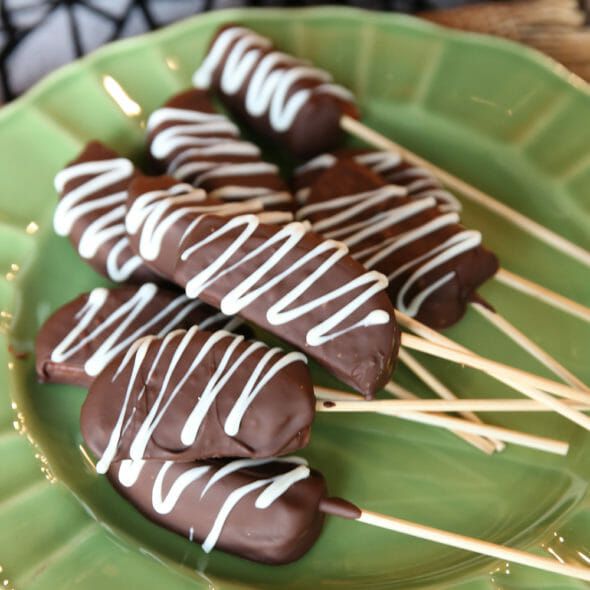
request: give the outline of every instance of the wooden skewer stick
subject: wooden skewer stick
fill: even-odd
[[[546,404],[560,414],[586,429],[590,432],[590,418],[565,404],[552,396],[548,395],[545,391],[571,399],[579,401],[589,401],[590,397],[587,393],[559,383],[479,356],[448,348],[409,334],[403,333],[402,338],[402,345],[417,350],[489,373],[503,374],[511,379],[533,387],[528,392],[526,387],[522,389],[526,394],[540,402]]]
[[[501,440],[505,442],[548,453],[564,456],[568,454],[569,444],[565,442],[545,437],[541,437],[486,424],[476,424],[460,418],[456,418],[443,415],[437,415],[421,412],[406,412],[393,414],[384,410],[384,414],[427,425],[434,426],[454,431],[458,431]]]
[[[494,278],[500,282],[514,289],[531,296],[545,303],[586,322],[590,323],[590,308],[586,306],[548,289],[534,282],[513,273],[503,268],[500,268]]]
[[[505,449],[505,445],[502,441],[489,439],[481,436],[471,434],[456,430],[450,430],[454,435],[462,439],[476,448],[489,455],[496,451],[501,451]],[[419,400],[420,398],[397,383],[391,381],[383,388],[389,393],[398,399],[407,400]],[[405,417],[401,416],[402,420]],[[360,397],[356,399],[362,399]]]
[[[487,438],[456,430],[451,432],[469,444],[488,455],[493,454],[496,449],[493,443]],[[362,396],[337,390],[316,386],[315,391],[316,399],[330,401],[338,400],[345,401],[353,400],[354,401],[363,400]],[[408,400],[418,400],[419,398],[398,384],[391,382],[386,386],[389,392],[398,397]],[[400,414],[399,418],[411,421],[411,416],[409,419]],[[388,411],[385,415],[391,415]]]
[[[384,406],[374,405],[383,402],[396,403],[395,400],[379,400],[379,402],[372,402],[360,399],[357,397],[346,401],[317,401],[316,406],[316,412],[373,412],[455,431],[459,431],[500,440],[533,449],[564,456],[568,453],[569,447],[568,443],[549,438],[536,436],[500,427],[474,423],[458,418],[434,414],[406,411],[401,411],[388,409]],[[325,395],[329,394],[324,390]]]
[[[406,350],[400,349],[398,359],[436,394],[444,400],[456,400],[457,398],[452,391]],[[469,410],[459,412],[464,419],[480,424],[484,423],[476,414]],[[504,443],[498,440],[490,440],[496,451],[502,451],[505,447]],[[387,384],[384,389],[389,390]]]
[[[459,364],[480,370],[491,375],[502,375],[526,385],[531,386],[564,398],[582,402],[590,402],[590,394],[568,385],[486,358],[469,351],[465,351],[439,344],[421,337],[417,337],[407,333],[402,333],[401,340],[402,346]]]
[[[468,349],[460,345],[418,321],[398,311],[396,311],[396,318],[400,324],[415,333],[431,341],[461,352],[470,353]],[[553,409],[555,408],[555,402],[559,403],[559,401],[547,396],[544,392],[530,385],[526,385],[519,380],[501,373],[491,372],[487,372],[491,377],[535,400],[544,403]],[[574,393],[570,392],[569,398],[584,403],[588,402],[587,394],[583,392]],[[564,405],[560,407],[562,415],[566,415],[568,408]]]
[[[534,400],[520,399],[504,399],[494,398],[445,400],[417,398],[413,400],[387,399],[372,400],[368,401],[357,396],[345,398],[331,395],[326,391],[321,397],[323,406],[320,411],[327,412],[355,412],[362,411],[379,412],[389,410],[396,412],[416,411],[421,412],[459,412],[466,411],[510,413],[515,412],[551,412],[550,408]],[[571,407],[577,408],[583,411],[590,411],[590,404],[569,401],[564,403]]]
[[[519,330],[501,315],[491,310],[479,303],[473,302],[470,306],[532,356],[564,381],[577,388],[590,393],[588,386],[579,379],[547,352],[532,341],[529,337]]]
[[[525,551],[500,545],[485,541],[415,523],[405,520],[361,509],[360,514],[355,520],[370,525],[456,548],[496,558],[508,562],[515,563],[550,572],[590,581],[590,568],[571,564],[566,564],[550,558],[535,555]],[[326,512],[330,514],[330,509],[326,506]],[[319,508],[322,510],[322,503]]]
[[[490,196],[459,178],[431,163],[372,129],[368,127],[361,122],[345,115],[340,120],[340,125],[342,129],[372,145],[380,149],[398,154],[411,163],[420,166],[429,170],[447,186],[459,192],[467,198],[492,211],[517,226],[524,231],[590,268],[590,251],[585,249]]]

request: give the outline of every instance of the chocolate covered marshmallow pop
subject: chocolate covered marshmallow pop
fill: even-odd
[[[173,178],[139,178],[130,188],[128,212],[126,223],[132,246],[146,263],[184,288],[189,297],[199,297],[228,315],[239,315],[289,342],[319,362],[340,379],[358,391],[370,397],[387,381],[392,371],[399,344],[399,335],[390,301],[384,291],[387,287],[387,278],[374,271],[367,271],[347,255],[348,249],[340,242],[325,240],[308,231],[308,225],[296,222],[281,227],[265,224],[254,214],[221,217],[201,193],[186,194],[179,201],[178,184]]]
[[[127,188],[130,182],[138,173],[131,161],[121,157],[114,151],[97,141],[92,141],[85,146],[81,153],[55,176],[55,187],[61,198],[54,213],[54,228],[57,234],[68,237],[81,257],[91,265],[96,271],[115,282],[140,282],[158,280],[159,276],[145,266],[139,257],[130,249],[124,223],[126,210]]]
[[[193,326],[213,330],[221,329],[234,330],[242,324],[238,319],[228,317],[197,299],[189,299],[183,294],[163,288],[151,283],[146,283],[139,287],[131,286],[110,289],[97,288],[78,297],[60,308],[45,321],[36,338],[36,365],[37,375],[41,382],[63,383],[88,387],[109,362],[119,354],[129,348],[137,339],[148,335],[163,336],[175,329],[188,329]]]
[[[204,61],[193,77],[193,83],[198,89],[214,89],[228,108],[256,131],[279,142],[298,157],[308,157],[333,148],[340,139],[340,119],[344,114],[355,117],[359,115],[352,94],[343,87],[333,83],[329,74],[289,55],[274,50],[269,40],[244,27],[228,25],[221,28],[214,37]]]
[[[241,138],[238,128],[226,117],[216,111],[207,92],[193,89],[179,93],[150,115],[148,122],[148,149],[151,157],[158,163],[161,170],[174,177],[204,189],[210,197],[226,201],[241,201],[254,198],[270,209],[290,207],[293,199],[289,190],[279,175],[278,167],[261,159],[260,150],[257,146]]]
[[[137,340],[127,351],[109,364],[93,381],[81,413],[81,431],[89,447],[99,459],[97,466],[98,472],[105,473],[113,462],[129,458],[137,460],[152,459],[183,461],[221,457],[245,457],[258,458],[284,454],[300,449],[308,443],[315,404],[313,387],[305,356],[298,352],[285,353],[280,349],[224,331],[208,332],[195,327],[187,330],[175,330],[160,338],[150,336]]]
[[[290,456],[281,458],[251,459],[200,462],[144,461],[140,462],[124,461],[112,465],[108,473],[109,479],[118,492],[150,520],[195,542],[201,543],[205,552],[218,549],[255,561],[270,564],[284,564],[298,559],[311,548],[321,532],[324,516],[320,506],[327,494],[325,479],[319,472],[310,469],[304,458]]]
[[[120,494],[152,521],[193,541],[201,543],[204,551],[209,552],[215,548],[249,559],[269,564],[284,564],[297,559],[310,550],[321,532],[325,515],[340,517],[502,560],[581,579],[590,580],[590,570],[586,565],[568,564],[520,550],[418,524],[398,518],[363,509],[348,501],[328,496],[327,484],[320,472],[309,468],[307,460],[292,456],[278,459],[244,460],[184,463],[152,461],[119,463],[112,466],[108,477]]]
[[[388,184],[372,171],[350,159],[343,159],[319,174],[307,188],[307,198],[296,214],[297,219],[309,221],[313,230],[327,238],[342,240],[349,248],[352,256],[370,270],[378,270],[387,276],[389,282],[388,291],[395,306],[400,311],[436,328],[445,328],[459,320],[464,313],[467,305],[475,296],[476,289],[494,274],[498,266],[497,258],[481,245],[481,233],[460,226],[457,212],[442,212],[434,196],[410,197],[404,188]]]

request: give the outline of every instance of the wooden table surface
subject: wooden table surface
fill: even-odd
[[[487,2],[456,8],[418,13],[422,17],[446,26],[458,29],[485,33],[505,37],[538,49],[560,62],[573,72],[590,82],[590,0],[517,0],[500,2]]]

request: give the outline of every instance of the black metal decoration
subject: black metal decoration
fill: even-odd
[[[465,3],[465,0],[353,0],[343,2],[318,2],[311,0],[133,0],[0,0],[0,102],[10,100],[25,90],[48,72],[110,41],[151,30],[200,12],[229,7],[263,7],[329,5],[347,5],[380,10],[410,12]]]

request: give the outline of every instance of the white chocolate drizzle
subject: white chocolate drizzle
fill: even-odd
[[[414,199],[421,198],[435,198],[442,212],[461,211],[461,204],[453,194],[444,188],[438,179],[428,169],[415,165],[400,168],[402,161],[401,155],[385,151],[373,151],[355,155],[353,159],[358,163],[367,167],[377,174],[383,177],[385,181],[391,184],[403,185],[406,189],[409,197]],[[334,165],[338,161],[334,155],[326,153],[316,157],[296,169],[295,174],[302,174],[309,171],[326,169]],[[305,204],[310,192],[309,187],[303,187],[296,192],[295,197],[296,201],[301,204]]]
[[[337,238],[351,248],[352,256],[369,269],[375,268],[378,263],[403,247],[447,226],[460,223],[457,212],[441,213],[434,197],[426,197],[408,202],[406,198],[400,203],[396,203],[396,198],[405,195],[405,190],[400,186],[387,185],[374,190],[334,198],[302,207],[296,214],[297,219],[304,219],[313,214],[323,213],[322,219],[310,224],[312,229],[327,237]],[[447,273],[432,283],[420,288],[408,302],[409,293],[427,273],[481,244],[481,233],[473,230],[463,230],[421,255],[409,260],[387,275],[389,282],[406,272],[411,271],[397,292],[394,303],[399,310],[412,317],[417,315],[424,301],[454,277],[454,270]],[[428,210],[437,211],[437,217],[430,218],[408,230],[391,233],[376,244],[363,248],[362,244],[365,240],[379,236],[383,230],[395,231],[396,225],[422,213]],[[371,215],[365,213],[373,207],[385,204],[389,209]]]
[[[143,460],[148,445],[156,429],[168,411],[171,405],[194,373],[204,370],[214,347],[221,345],[223,352],[221,360],[216,363],[214,372],[206,382],[203,390],[194,392],[195,402],[184,423],[179,425],[179,442],[187,448],[195,442],[203,422],[218,396],[233,376],[240,370],[247,359],[258,350],[267,348],[259,341],[250,342],[242,352],[237,353],[237,349],[244,341],[244,337],[221,330],[211,333],[191,360],[189,367],[180,375],[180,363],[186,350],[198,332],[198,327],[194,326],[188,331],[177,330],[169,333],[159,342],[153,337],[144,337],[134,343],[117,368],[113,381],[132,363],[132,368],[119,414],[104,451],[96,466],[98,473],[106,473],[115,457],[129,420],[125,424],[125,416],[135,410],[135,405],[143,396],[145,388],[156,371],[163,372],[162,384],[129,446],[129,455],[132,461]],[[271,348],[266,351],[244,383],[224,423],[224,430],[227,436],[234,437],[239,433],[241,423],[250,405],[272,379],[290,364],[297,362],[307,362],[306,357],[298,352],[282,353],[280,348]],[[174,347],[172,359],[165,367],[159,365],[162,355],[172,343]],[[157,350],[149,367],[141,367],[148,351],[155,343]],[[146,376],[144,381],[137,380],[141,368]]]
[[[105,209],[93,222],[89,223],[82,233],[78,245],[78,251],[81,257],[87,259],[93,258],[102,246],[112,240],[116,239],[106,257],[105,265],[108,277],[115,282],[125,282],[142,264],[141,258],[134,254],[121,261],[121,256],[124,251],[130,253],[128,239],[124,226],[125,206],[127,191],[115,191],[98,198],[93,196],[120,182],[131,179],[133,172],[133,164],[125,158],[111,159],[85,162],[73,165],[59,172],[54,179],[55,188],[62,196],[56,208],[54,216],[54,229],[59,236],[68,236],[77,222],[85,216],[94,214],[98,211]],[[65,186],[69,182],[86,176],[90,177],[76,188],[64,194]]]
[[[213,203],[208,199],[209,195],[201,189],[195,189],[190,184],[180,183],[166,189],[150,191],[139,195],[128,209],[125,219],[125,225],[128,235],[136,235],[141,229],[139,250],[142,258],[146,260],[155,260],[161,251],[162,243],[167,232],[179,221],[186,217],[192,217],[194,221],[187,226],[184,236],[194,228],[202,216],[206,214],[227,217],[253,212],[261,223],[280,224],[292,221],[293,216],[290,212],[278,211],[263,211],[263,203],[258,199],[249,199],[245,201]]]
[[[270,41],[245,28],[236,26],[227,28],[216,37],[200,68],[193,75],[193,84],[198,88],[207,89],[211,87],[214,73],[221,67],[220,88],[225,95],[233,95],[245,89],[244,107],[250,116],[255,117],[266,116],[272,129],[277,132],[286,132],[292,127],[301,109],[314,95],[329,94],[343,100],[353,100],[352,94],[346,89],[331,82],[331,76],[326,72],[278,51],[268,51],[271,47]],[[301,80],[316,82],[311,88],[304,88],[293,91],[294,86]]]
[[[84,370],[86,374],[93,377],[99,374],[110,361],[139,338],[151,333],[154,327],[164,322],[155,335],[163,336],[181,324],[190,313],[203,304],[200,300],[189,299],[184,295],[180,295],[173,299],[143,324],[127,334],[137,318],[158,294],[158,286],[148,282],[137,289],[134,295],[115,309],[97,324],[96,319],[105,307],[108,307],[109,290],[104,288],[96,288],[89,293],[86,303],[77,313],[75,317],[76,323],[51,353],[51,362],[63,363],[79,352],[96,346],[96,350],[86,359]],[[203,329],[215,324],[225,324],[225,329],[231,329],[237,325],[235,320],[228,318],[220,312],[206,318],[199,325]],[[113,331],[105,338],[109,330]]]
[[[268,508],[294,485],[310,476],[310,470],[305,459],[295,456],[263,459],[241,459],[231,461],[216,470],[214,466],[205,464],[192,467],[188,464],[185,470],[168,486],[167,494],[163,492],[168,472],[173,465],[172,461],[164,462],[153,482],[151,502],[155,512],[164,515],[172,512],[183,494],[190,488],[191,484],[207,475],[210,476],[200,495],[193,498],[196,505],[222,480],[243,469],[249,469],[273,463],[284,463],[293,467],[284,472],[268,477],[253,478],[251,482],[235,488],[228,493],[215,516],[213,524],[202,544],[203,550],[208,553],[214,548],[233,509],[247,495],[260,490],[254,502],[254,508],[262,510]],[[120,463],[118,475],[120,483],[126,487],[132,487],[140,474],[145,462],[127,460]],[[192,540],[194,530],[191,526],[189,536]]]
[[[230,201],[256,199],[268,206],[291,202],[293,196],[287,191],[279,191],[263,186],[254,186],[240,185],[240,178],[279,174],[277,166],[260,160],[256,161],[236,162],[230,159],[243,157],[260,158],[260,149],[252,143],[240,139],[237,127],[221,114],[203,112],[187,109],[165,107],[155,111],[148,120],[148,131],[152,131],[161,125],[167,125],[154,136],[150,147],[151,153],[155,158],[167,162],[167,173],[183,181],[191,179],[191,183],[198,187],[211,178],[220,177],[228,177],[232,182],[210,192],[210,197]],[[223,156],[228,160],[215,160],[214,157]],[[172,157],[178,150],[182,150],[176,156]]]

